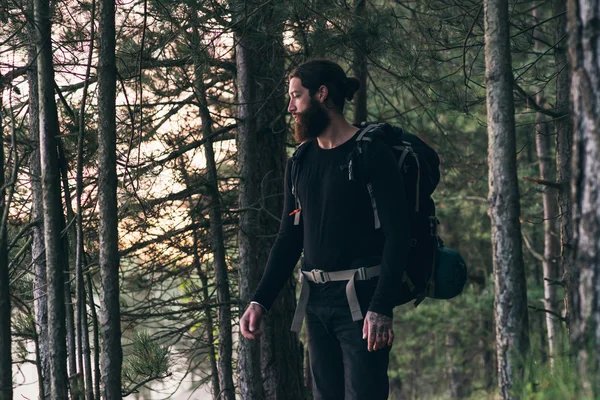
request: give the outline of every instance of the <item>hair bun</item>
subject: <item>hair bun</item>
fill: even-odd
[[[360,83],[358,79],[354,77],[349,77],[347,78],[346,89],[346,100],[351,101],[353,98],[355,93],[359,90],[360,86]]]

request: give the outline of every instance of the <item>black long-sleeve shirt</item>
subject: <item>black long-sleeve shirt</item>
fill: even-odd
[[[272,249],[261,281],[252,299],[269,309],[286,281],[304,249],[303,270],[320,269],[326,271],[335,271],[374,265],[381,263],[381,273],[378,279],[356,282],[359,300],[370,299],[369,311],[391,316],[394,296],[401,288],[401,279],[408,257],[410,234],[409,220],[402,178],[391,149],[383,143],[376,141],[370,144],[368,155],[368,176],[371,182],[382,229],[375,229],[374,215],[370,197],[365,184],[358,178],[352,181],[348,179],[348,157],[355,145],[355,137],[332,149],[321,149],[316,141],[311,141],[302,157],[297,186],[297,193],[302,207],[300,225],[294,225],[294,216],[290,214],[296,207],[291,188],[291,159],[287,164],[285,177],[284,206],[279,233]],[[346,305],[345,282],[329,282],[325,284],[311,284],[309,302],[319,299],[332,304]]]

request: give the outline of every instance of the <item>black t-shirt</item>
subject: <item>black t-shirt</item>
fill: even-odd
[[[354,181],[349,181],[348,156],[355,147],[355,136],[333,149],[321,149],[316,140],[308,143],[300,164],[297,187],[297,193],[301,205],[300,224],[294,226],[294,216],[289,214],[297,208],[291,188],[291,159],[287,164],[285,177],[284,208],[279,232],[271,253],[262,279],[252,300],[269,309],[304,250],[302,270],[320,269],[326,271],[335,271],[375,265],[381,263],[382,269],[379,278],[357,282],[357,290],[361,303],[370,300],[369,310],[391,317],[394,296],[401,286],[401,277],[407,261],[410,237],[409,221],[402,177],[397,167],[395,158],[390,148],[383,143],[375,141],[371,144],[368,154],[368,177],[371,182],[382,229],[375,229],[374,215],[370,197],[365,184],[357,177]],[[329,282],[325,284],[312,284],[308,303],[324,301],[331,305],[347,305],[345,290],[346,282]]]

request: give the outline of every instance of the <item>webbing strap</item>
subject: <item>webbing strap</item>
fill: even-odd
[[[300,333],[306,312],[306,308],[309,296],[310,288],[309,284],[306,280],[302,278],[302,271],[300,271],[300,275],[301,289],[300,294],[297,305],[294,315],[291,327],[291,331],[298,333]]]
[[[375,229],[379,229],[381,226],[381,224],[378,213],[377,206],[375,198],[373,191],[372,185],[369,181],[366,186],[367,186],[368,192],[370,196],[374,217],[374,221]]]
[[[364,129],[362,131],[356,139],[356,141],[366,140],[368,141],[372,141],[371,137],[363,138],[365,135],[365,134],[378,127],[380,125],[378,124],[370,124]]]
[[[420,210],[419,204],[420,198],[420,181],[421,173],[419,159],[417,154],[413,151],[413,155],[417,165],[417,173],[416,188],[416,192],[415,211],[418,213]]]
[[[408,276],[405,270],[403,273],[402,279],[404,283],[406,283],[410,291],[412,292],[414,291],[416,287],[412,281]]]
[[[402,150],[402,152],[398,162],[398,167],[401,168],[406,157],[410,153],[415,160],[417,168],[417,173],[415,197],[415,212],[420,212],[420,203],[419,205],[420,197],[420,184],[421,172],[419,159],[417,154],[410,145],[410,144],[405,142],[406,146],[394,146],[398,150]]]
[[[438,244],[436,239],[433,245],[433,253],[434,255],[431,268],[431,275],[426,289],[428,297],[433,297],[435,294],[435,267],[437,255],[437,251]],[[430,223],[431,235],[437,237],[437,227],[438,221],[435,216],[430,216],[429,219]]]
[[[349,280],[346,286],[346,295],[353,321],[358,321],[364,318],[363,317],[360,307],[360,304],[357,297],[355,285],[355,280],[357,277],[358,269]]]
[[[403,150],[398,162],[398,166],[401,167],[406,157],[409,153],[410,151],[408,147],[403,147]]]
[[[294,225],[299,225],[300,221],[300,217],[302,209],[301,206],[300,201],[298,196],[296,196],[297,209],[296,210],[294,217]]]
[[[307,281],[319,283],[325,283],[331,281],[343,281],[348,280],[346,287],[346,293],[347,299],[352,315],[353,321],[357,321],[363,318],[356,292],[355,280],[367,280],[379,275],[382,268],[378,265],[373,267],[329,272],[319,270],[303,271],[299,271],[299,279],[301,283],[301,289],[300,294],[290,330],[299,333],[301,330],[303,321],[306,314],[306,308],[310,291],[310,287]]]

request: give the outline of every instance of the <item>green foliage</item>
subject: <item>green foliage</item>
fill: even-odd
[[[124,352],[122,374],[124,392],[129,393],[136,392],[138,388],[154,380],[161,380],[169,376],[172,362],[169,356],[169,347],[160,345],[156,339],[151,337],[149,333],[145,331],[141,331],[133,334],[131,341],[128,346],[124,346]]]
[[[396,391],[401,384],[401,393],[411,399],[429,399],[447,395],[446,390],[453,384],[460,386],[466,396],[474,388],[491,389],[488,384],[494,380],[495,366],[492,355],[493,351],[493,284],[490,278],[484,288],[470,283],[461,295],[454,299],[447,301],[427,299],[415,309],[411,303],[396,309],[394,319],[396,340],[392,349],[390,365],[390,376]]]
[[[577,388],[581,383],[574,366],[569,358],[563,355],[555,359],[554,369],[548,364],[542,364],[537,360],[533,359],[526,363],[525,379],[524,380],[525,384],[521,383],[517,384],[517,391],[519,398],[529,400],[550,400],[573,399],[577,398],[584,400],[586,398],[578,396]]]

